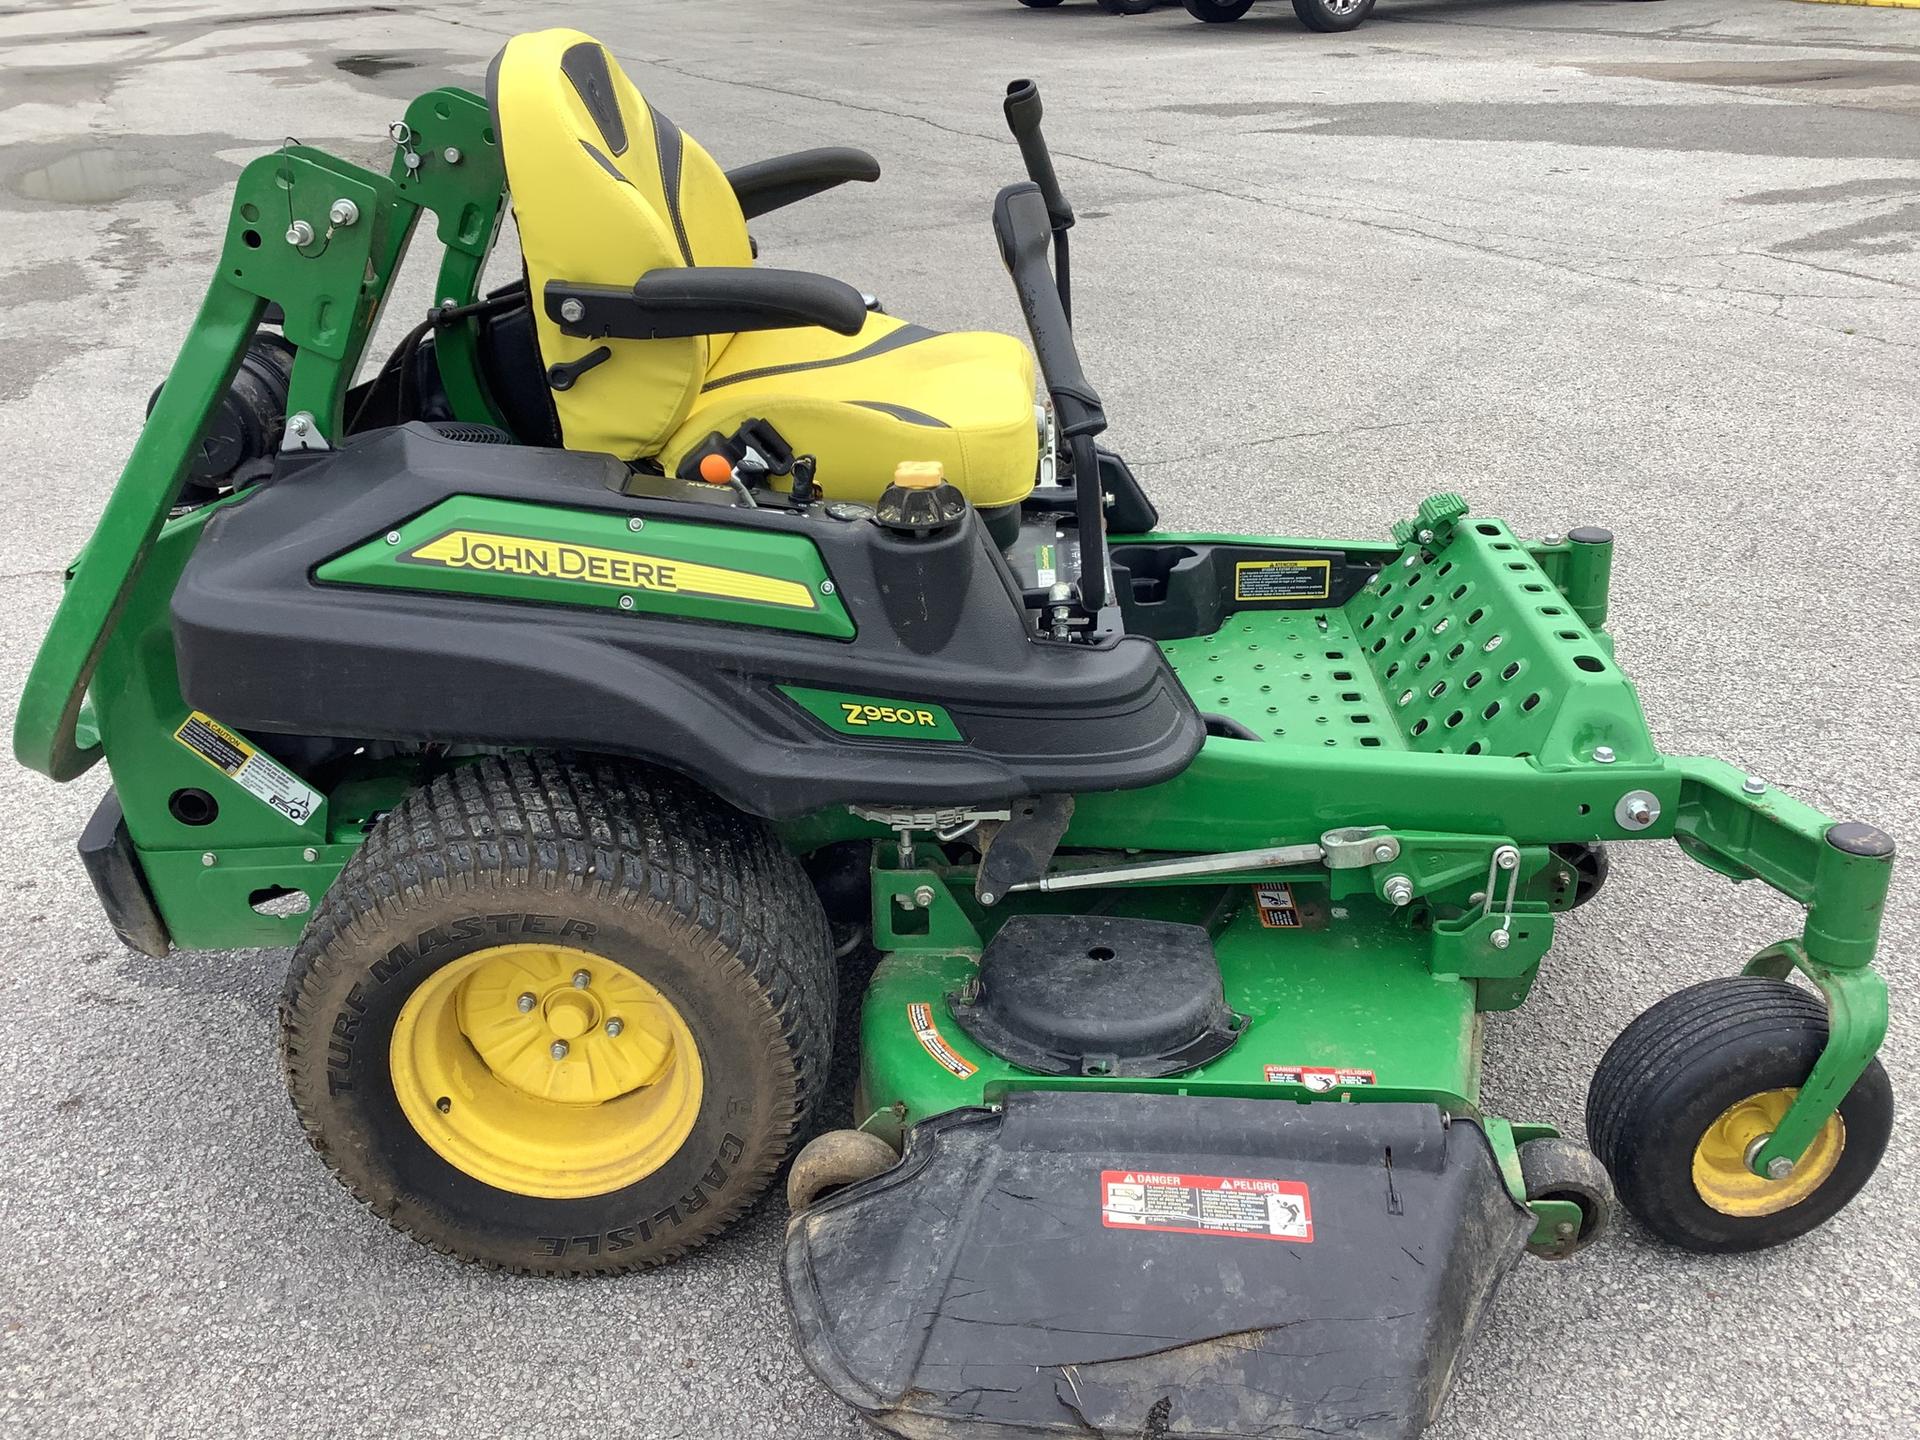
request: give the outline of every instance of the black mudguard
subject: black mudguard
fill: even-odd
[[[390,741],[570,749],[648,759],[691,776],[740,809],[778,820],[845,803],[936,805],[1149,786],[1182,771],[1204,742],[1204,723],[1152,641],[1126,635],[1101,646],[1036,641],[1010,574],[971,512],[935,545],[942,565],[900,567],[876,527],[778,508],[732,509],[712,487],[656,478],[659,494],[626,494],[635,477],[610,456],[456,441],[414,424],[358,437],[335,453],[283,456],[277,476],[212,516],[171,600],[181,691],[190,704],[248,732]],[[860,631],[853,641],[597,609],[318,583],[317,566],[460,494],[806,536],[814,543]],[[777,691],[780,683],[944,705],[967,739],[963,744],[855,740],[825,728]]]
[[[803,1358],[828,1387],[884,1430],[910,1437],[1378,1437],[1416,1436],[1443,1401],[1459,1354],[1505,1274],[1523,1253],[1533,1222],[1506,1191],[1483,1131],[1422,1104],[1311,1104],[1125,1093],[1014,1093],[1001,1111],[955,1111],[915,1127],[900,1166],[799,1212],[789,1226],[783,1274]],[[1174,1185],[1172,1180],[1239,1182],[1237,1189]]]

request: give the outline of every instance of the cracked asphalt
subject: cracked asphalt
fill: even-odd
[[[1175,526],[1374,536],[1431,490],[1455,489],[1530,534],[1601,522],[1620,536],[1613,628],[1664,749],[1725,755],[1829,809],[1920,839],[1917,347],[1920,342],[1920,11],[1749,0],[1391,0],[1357,33],[1314,37],[1271,2],[1235,26],[978,0],[243,5],[202,0],[0,5],[0,493],[12,518],[0,557],[0,666],[8,711],[59,591],[198,301],[239,164],[289,135],[383,165],[383,127],[420,88],[478,80],[507,34],[568,20],[606,39],[650,98],[729,164],[817,144],[860,144],[883,160],[884,178],[757,222],[769,262],[837,274],[929,326],[1020,329],[987,225],[992,193],[1021,175],[997,107],[1007,77],[1039,77],[1063,180],[1083,219],[1074,246],[1082,350],[1123,447]],[[284,953],[129,957],[99,916],[71,847],[106,777],[63,786],[0,768],[0,1235],[0,1435],[855,1436],[860,1427],[809,1380],[786,1340],[775,1260],[784,1207],[769,1200],[727,1237],[666,1271],[583,1285],[501,1278],[423,1252],[358,1210],[308,1153],[281,1094],[271,1019]],[[1920,1434],[1920,1179],[1906,1119],[1875,1184],[1828,1228],[1780,1252],[1725,1261],[1665,1253],[1634,1228],[1570,1264],[1524,1264],[1505,1287],[1432,1434],[1443,1438],[1895,1436]],[[1646,1004],[1799,928],[1789,906],[1725,885],[1666,846],[1625,847],[1607,897],[1568,924],[1530,1004],[1489,1024],[1487,1100],[1496,1111],[1579,1127],[1586,1078],[1611,1036]],[[1885,1059],[1903,1098],[1920,1095],[1910,1005],[1920,905],[1899,878],[1882,949],[1896,1012]],[[428,297],[419,275],[390,312],[396,330]]]

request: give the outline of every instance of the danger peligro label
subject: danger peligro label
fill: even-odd
[[[1230,1236],[1309,1243],[1314,1239],[1309,1194],[1304,1183],[1265,1177],[1230,1177],[1135,1170],[1106,1170],[1100,1176],[1102,1224],[1110,1228],[1215,1236]]]

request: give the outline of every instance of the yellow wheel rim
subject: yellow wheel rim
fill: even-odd
[[[1844,1151],[1845,1125],[1838,1115],[1831,1116],[1789,1175],[1777,1181],[1752,1172],[1748,1159],[1778,1126],[1799,1091],[1793,1088],[1781,1088],[1753,1095],[1728,1108],[1706,1130],[1695,1147],[1692,1163],[1693,1183],[1702,1200],[1719,1213],[1745,1218],[1771,1215],[1799,1204],[1817,1191],[1833,1173]]]
[[[390,1042],[390,1069],[398,1103],[417,1132],[436,1153],[465,1174],[503,1191],[548,1198],[578,1198],[607,1193],[640,1181],[663,1165],[685,1142],[699,1111],[704,1081],[697,1044],[679,1012],[652,984],[603,956],[566,946],[515,944],[485,949],[444,967],[422,983],[403,1005]]]

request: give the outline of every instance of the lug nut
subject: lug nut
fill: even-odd
[[[612,1017],[607,1020],[604,1027],[606,1034],[610,1037],[617,1037],[624,1031],[624,1022],[618,1017]]]
[[[1409,878],[1403,875],[1396,875],[1388,878],[1383,888],[1384,897],[1395,907],[1402,907],[1409,903],[1413,897],[1413,887]]]
[[[588,970],[583,969],[575,971],[570,981],[575,989],[585,989],[589,986],[591,978]]]
[[[528,1013],[533,1010],[537,1002],[534,994],[527,992],[520,995],[517,1002],[517,1007],[520,1013]]]
[[[555,1040],[550,1047],[550,1055],[556,1061],[565,1059],[569,1053],[569,1044],[564,1040]]]

